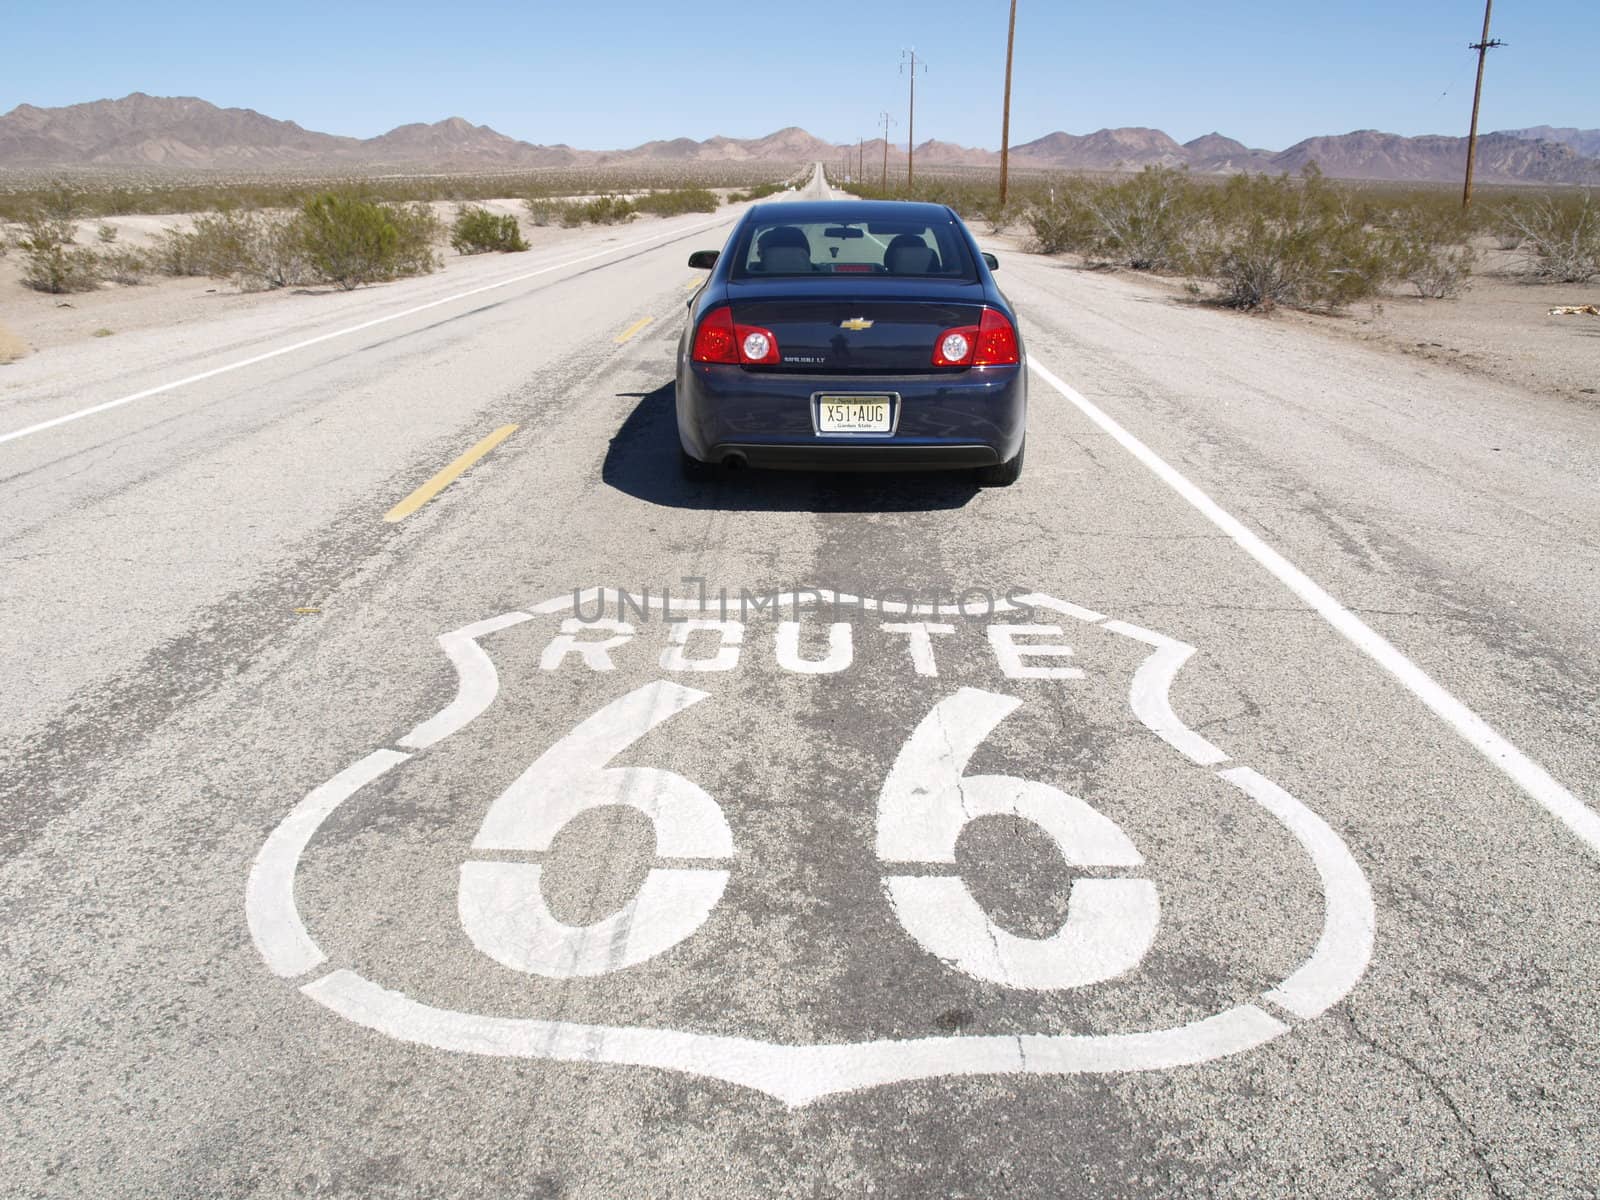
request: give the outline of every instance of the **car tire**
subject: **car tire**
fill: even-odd
[[[680,446],[680,469],[683,479],[688,482],[697,483],[716,481],[720,473],[717,464],[706,462],[695,458]]]
[[[978,468],[977,479],[980,486],[989,487],[1006,487],[1015,483],[1020,477],[1024,463],[1025,442],[1013,458],[1006,462],[988,467]]]

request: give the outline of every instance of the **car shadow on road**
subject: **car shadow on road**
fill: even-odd
[[[958,508],[968,503],[980,488],[969,472],[828,473],[820,472],[741,470],[726,472],[714,482],[687,482],[680,473],[674,384],[670,382],[649,393],[622,393],[640,401],[612,438],[602,468],[602,482],[632,497],[667,507],[740,511],[852,512],[926,511]]]

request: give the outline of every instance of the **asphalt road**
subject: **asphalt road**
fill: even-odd
[[[694,249],[721,245],[734,212],[583,233],[549,252],[459,263],[443,275],[35,356],[0,376],[0,897],[4,926],[0,1189],[12,1196],[1592,1197],[1600,1195],[1600,839],[1592,834],[1600,777],[1600,446],[1592,411],[1291,327],[1166,300],[1130,283],[999,248],[1034,363],[1027,472],[1013,489],[979,490],[958,478],[743,475],[692,486],[676,475],[671,379]],[[474,446],[483,454],[429,502],[392,521],[394,506]]]

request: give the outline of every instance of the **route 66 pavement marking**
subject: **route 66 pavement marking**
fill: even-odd
[[[814,591],[776,597],[772,643],[777,671],[818,677],[846,670],[854,659],[858,624],[904,640],[911,667],[933,702],[895,755],[878,797],[875,846],[883,899],[912,944],[950,970],[1016,992],[1055,992],[1110,983],[1140,967],[1162,919],[1159,889],[1141,873],[1147,861],[1122,829],[1092,804],[1041,779],[967,772],[970,758],[1025,701],[1000,687],[1072,689],[1084,676],[1066,630],[1087,625],[1146,651],[1127,688],[1126,703],[1156,749],[1224,781],[1292,835],[1321,883],[1323,920],[1308,958],[1252,1000],[1166,1027],[1086,1033],[1046,1027],[997,1034],[793,1043],[704,1029],[460,1011],[425,1002],[345,964],[323,971],[330,960],[296,906],[296,877],[322,826],[350,798],[465,731],[497,702],[501,682],[489,647],[536,628],[543,672],[588,671],[603,680],[641,631],[629,609],[666,631],[657,679],[608,702],[542,751],[488,809],[460,873],[455,917],[490,972],[510,970],[551,980],[596,979],[666,964],[713,918],[739,860],[739,835],[717,800],[683,774],[657,768],[607,765],[649,734],[713,697],[679,680],[712,681],[755,657],[743,621],[696,601],[591,589],[485,619],[438,637],[459,678],[455,698],[389,747],[376,749],[305,796],[267,838],[249,874],[245,903],[251,934],[268,967],[309,998],[352,1022],[393,1038],[455,1053],[662,1068],[739,1083],[797,1107],[836,1093],[931,1077],[1155,1071],[1247,1052],[1314,1020],[1358,985],[1374,950],[1374,906],[1365,874],[1341,839],[1310,807],[1182,723],[1167,693],[1194,648],[1162,634],[1039,593],[991,603],[982,629],[1000,679],[992,689],[939,685],[938,649],[973,612]],[[1064,922],[1047,937],[1019,936],[991,918],[955,869],[957,841],[972,821],[997,815],[1022,820],[1044,832],[1073,870],[1118,872],[1075,878]],[[581,926],[562,922],[545,902],[540,863],[501,855],[545,856],[561,830],[583,813],[623,805],[650,820],[658,859],[633,897],[608,916]],[[802,652],[802,632],[826,606],[855,620],[827,622],[825,653]],[[581,615],[596,606],[619,617]]]

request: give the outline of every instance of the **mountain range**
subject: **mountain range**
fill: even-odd
[[[793,126],[755,140],[721,137],[651,141],[627,150],[593,151],[521,141],[455,116],[432,124],[408,124],[366,140],[321,133],[247,109],[221,108],[193,97],[169,98],[137,94],[50,109],[23,104],[0,117],[0,168],[51,168],[80,166],[252,170],[369,169],[383,167],[477,170],[668,163],[840,161],[846,153],[860,152],[868,177],[885,153],[881,139],[847,147],[827,142]],[[1180,144],[1160,130],[1132,126],[1080,135],[1058,132],[1012,147],[1012,164],[1021,167],[1095,171],[1165,164],[1207,173],[1298,171],[1313,162],[1327,175],[1344,178],[1405,181],[1455,180],[1463,174],[1466,139],[1441,136],[1408,137],[1371,130],[1309,138],[1281,151],[1253,148],[1217,132]],[[1479,142],[1477,177],[1485,183],[1600,183],[1600,131],[1539,126],[1483,135]],[[987,166],[999,164],[999,152],[929,139],[917,147],[917,162],[925,166]],[[903,146],[889,147],[890,162],[905,152]]]

